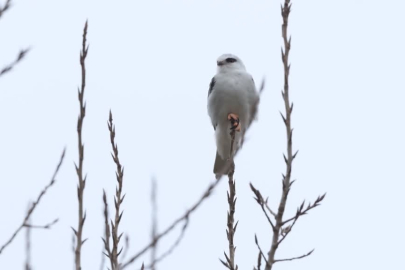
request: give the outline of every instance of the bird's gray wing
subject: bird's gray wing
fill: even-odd
[[[214,76],[211,81],[209,85],[208,98],[212,92],[213,92],[215,84],[216,83],[215,76]],[[212,124],[215,131],[216,129],[217,123],[212,122]]]
[[[213,77],[211,81],[209,87],[208,96],[209,98],[209,96],[212,92],[216,82],[215,77]]]
[[[254,119],[257,119],[257,113],[258,105],[260,98],[256,88],[255,82],[252,76],[252,78],[251,78],[252,82],[251,87],[248,88],[249,94],[250,115],[249,123],[249,127],[250,125]]]

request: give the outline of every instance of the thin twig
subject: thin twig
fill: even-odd
[[[25,224],[24,223],[24,227],[28,228],[43,229],[49,229],[59,221],[58,217],[57,219],[56,219],[49,223],[44,225],[37,225],[27,224],[29,223]]]
[[[165,258],[171,254],[179,244],[184,237],[187,227],[189,223],[189,218],[185,219],[184,224],[181,230],[180,234],[176,240],[168,250],[162,254],[151,263],[150,265],[145,267],[147,269],[151,269],[153,264],[154,265],[155,265],[160,262]]]
[[[183,215],[178,218],[162,232],[156,235],[155,239],[142,249],[134,255],[126,262],[120,267],[120,270],[124,269],[125,268],[133,263],[141,256],[153,246],[155,242],[158,242],[161,238],[165,236],[169,233],[182,222],[188,219],[191,214],[202,204],[204,200],[210,196],[214,188],[219,184],[220,180],[219,178],[218,180],[217,180],[210,184],[206,190],[196,203],[186,211]]]
[[[275,263],[277,262],[290,261],[304,258],[312,254],[314,250],[314,249],[312,250],[306,254],[305,254],[301,256],[291,258],[285,259],[278,259],[273,262]]]
[[[103,270],[104,268],[105,262],[105,258],[106,256],[103,250],[101,253],[101,257],[100,270]]]
[[[300,216],[306,215],[308,211],[320,205],[320,202],[322,202],[326,195],[326,193],[325,193],[317,198],[313,204],[309,203],[306,209],[303,212],[303,206],[304,208],[305,200],[297,210],[297,212],[295,216],[284,221],[283,220],[283,225],[298,218]]]
[[[6,2],[4,6],[2,8],[0,5],[0,19],[4,13],[11,7],[11,0],[6,0]]]
[[[260,251],[259,250],[257,262],[257,267],[253,267],[255,268],[252,270],[261,270],[261,263],[262,255]]]
[[[265,202],[265,206],[266,208],[270,213],[271,214],[275,217],[276,217],[276,213],[273,211],[271,209],[268,204],[268,198],[266,198]]]
[[[119,243],[123,233],[119,234],[119,226],[123,213],[120,209],[124,199],[126,195],[122,195],[123,183],[124,169],[121,164],[119,159],[118,152],[118,147],[115,141],[115,126],[113,123],[113,118],[111,109],[109,115],[108,127],[110,134],[110,140],[113,152],[111,155],[116,165],[116,176],[117,182],[116,193],[114,197],[115,211],[115,217],[114,224],[111,220],[111,225],[113,245],[111,254],[112,256],[113,267],[112,270],[118,269],[119,263],[118,256],[122,253],[122,247],[119,252]]]
[[[4,67],[0,70],[0,77],[8,72],[10,72],[19,62],[23,60],[26,55],[29,51],[31,49],[27,48],[29,49],[20,50],[20,51],[15,60],[11,63]]]
[[[318,197],[313,204],[309,203],[306,209],[304,211],[303,208],[305,204],[305,201],[303,202],[299,208],[298,208],[295,216],[283,222],[283,226],[287,223],[291,221],[293,221],[293,223],[292,224],[281,229],[281,233],[282,237],[279,241],[278,244],[280,244],[287,236],[291,231],[300,216],[306,215],[308,211],[320,205],[320,202],[325,198],[326,194],[326,193],[321,196],[318,196]]]
[[[103,189],[103,193],[104,213],[105,233],[106,234],[102,238],[104,244],[104,248],[105,250],[104,255],[108,257],[110,261],[111,266],[111,270],[115,269],[114,268],[114,263],[112,253],[110,249],[110,232],[109,221],[108,206],[106,194],[104,190]]]
[[[123,251],[122,260],[124,260],[125,259],[129,249],[130,243],[129,236],[127,235],[125,235],[125,247]]]
[[[84,211],[84,192],[86,181],[87,176],[83,176],[84,145],[82,142],[82,133],[83,123],[85,116],[86,108],[86,104],[84,101],[84,95],[86,83],[86,73],[85,60],[87,56],[88,50],[88,45],[86,45],[87,30],[88,26],[88,22],[86,21],[83,32],[82,47],[80,55],[81,75],[81,88],[78,89],[78,97],[80,105],[80,113],[78,119],[77,125],[78,143],[79,161],[79,165],[75,164],[75,166],[78,178],[78,185],[77,189],[78,199],[78,225],[77,230],[72,228],[74,232],[76,237],[75,260],[75,264],[76,270],[81,270],[81,252],[82,246],[87,239],[83,240],[83,231],[84,223],[86,218],[86,214]]]
[[[268,264],[268,262],[259,244],[256,233],[255,235],[255,242],[259,250],[258,266],[258,269],[260,269],[261,260],[261,256],[265,261],[266,263],[266,267]]]
[[[284,158],[286,165],[286,171],[283,175],[282,184],[282,194],[277,213],[275,217],[276,222],[273,228],[273,235],[271,247],[268,253],[268,257],[265,269],[267,270],[271,270],[274,263],[281,261],[287,261],[304,258],[310,255],[312,251],[302,256],[289,259],[275,260],[275,254],[278,248],[281,243],[291,231],[299,217],[318,205],[323,199],[325,195],[318,197],[317,201],[313,205],[309,204],[306,210],[303,211],[304,203],[298,209],[295,217],[285,221],[283,221],[283,217],[285,210],[289,192],[294,181],[291,181],[292,164],[297,155],[298,151],[293,154],[292,143],[293,130],[291,126],[291,116],[293,109],[293,103],[290,103],[289,94],[289,75],[290,71],[289,56],[291,45],[291,37],[287,38],[288,19],[291,9],[290,0],[285,0],[283,5],[281,7],[281,12],[283,20],[282,29],[282,36],[284,44],[284,49],[281,50],[284,69],[284,88],[282,92],[285,108],[285,116],[280,112],[283,121],[286,128],[287,138],[287,156],[284,154]],[[281,227],[290,221],[294,222],[289,226]],[[268,206],[266,201],[265,206],[268,211],[272,212]],[[259,203],[263,206],[263,202],[259,202],[259,199],[257,199]],[[252,190],[256,193],[260,194],[260,192]],[[279,240],[281,234],[282,238]]]
[[[284,89],[282,92],[285,108],[285,116],[281,115],[285,124],[287,136],[287,157],[284,156],[286,164],[286,172],[283,176],[283,185],[282,194],[277,213],[275,227],[274,225],[272,243],[268,256],[268,263],[266,266],[265,270],[271,270],[275,260],[275,254],[279,245],[278,241],[279,241],[280,230],[282,226],[282,222],[287,200],[291,185],[291,174],[293,158],[292,147],[292,136],[293,132],[291,126],[291,121],[292,105],[289,100],[289,75],[290,69],[289,60],[289,56],[291,45],[291,39],[287,38],[288,19],[291,8],[290,0],[285,0],[284,6],[281,6],[281,12],[283,20],[282,29],[282,37],[283,37],[285,52],[282,48],[282,60],[284,68]]]
[[[263,200],[263,198],[260,192],[260,191],[255,188],[251,182],[250,185],[251,189],[256,196],[254,199],[255,199],[257,203],[261,206],[262,210],[266,217],[273,230],[274,230],[275,227],[274,224],[269,216],[266,211],[266,209],[270,210],[272,212],[270,209],[271,208],[264,207],[268,204]]]
[[[152,247],[151,254],[151,264],[150,268],[151,270],[155,270],[156,259],[157,247],[157,242],[154,241],[155,238],[157,233],[157,225],[158,227],[157,220],[157,192],[156,180],[152,179],[151,197],[152,211],[152,221],[151,234],[151,238],[154,243]]]
[[[19,227],[13,234],[9,240],[0,248],[0,255],[8,245],[13,241],[16,236],[28,221],[30,217],[36,208],[36,207],[40,202],[41,198],[45,195],[47,191],[56,181],[56,177],[63,162],[65,155],[65,149],[64,149],[61,156],[58,164],[52,177],[50,182],[40,193],[36,200],[29,209],[22,223]]]
[[[25,241],[26,245],[25,247],[26,253],[25,270],[30,270],[32,269],[31,264],[31,227],[26,227],[26,234]],[[30,221],[30,220],[31,219],[27,220]]]

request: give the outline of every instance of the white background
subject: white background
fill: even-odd
[[[163,229],[186,210],[214,179],[212,172],[215,153],[213,130],[206,112],[206,101],[209,82],[216,71],[216,58],[223,53],[234,53],[242,59],[258,85],[265,76],[268,83],[261,100],[259,118],[248,134],[248,140],[236,160],[237,203],[236,218],[239,222],[235,238],[238,269],[253,269],[258,255],[254,240],[255,232],[265,253],[270,247],[271,231],[247,184],[254,182],[275,209],[281,195],[281,173],[285,171],[282,154],[286,147],[285,130],[278,111],[284,109],[281,95],[283,80],[280,48],[282,44],[280,1],[77,1],[16,0],[13,7],[0,20],[0,68],[12,61],[20,49],[31,46],[29,54],[14,70],[0,79],[0,113],[1,117],[0,154],[0,246],[5,242],[22,221],[29,201],[35,199],[50,178],[63,148],[67,146],[67,154],[56,183],[45,196],[33,215],[33,224],[44,224],[58,217],[60,221],[50,230],[33,230],[32,235],[32,263],[35,269],[73,269],[72,227],[77,227],[76,175],[73,163],[78,161],[76,124],[78,113],[77,88],[80,83],[79,53],[84,22],[89,19],[86,102],[87,108],[83,134],[85,145],[84,170],[88,175],[85,197],[86,219],[84,237],[89,238],[82,250],[83,269],[100,269],[103,230],[102,189],[106,189],[111,207],[116,183],[107,126],[108,110],[113,110],[121,161],[125,167],[124,190],[126,194],[121,230],[131,237],[130,256],[149,242],[151,221],[150,190],[152,176],[158,180],[159,228]],[[300,150],[293,169],[293,178],[297,180],[290,194],[286,216],[292,215],[303,200],[311,201],[324,192],[328,193],[323,204],[301,219],[277,252],[277,259],[297,256],[316,248],[310,257],[299,261],[276,264],[275,269],[405,269],[403,258],[405,237],[403,212],[405,131],[404,123],[405,1],[350,0],[330,1],[293,1],[289,31],[292,37],[290,90],[293,103],[294,149]],[[173,254],[159,265],[159,269],[225,269],[218,260],[228,248],[225,232],[227,205],[226,196],[227,184],[224,180],[192,218],[184,240]],[[0,269],[22,269],[25,260],[23,231],[0,257]],[[158,246],[163,253],[177,236],[177,231]],[[131,269],[138,269],[143,261],[148,262],[149,253]]]

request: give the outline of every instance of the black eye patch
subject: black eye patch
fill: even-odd
[[[226,61],[228,63],[233,63],[237,61],[235,58],[227,58]]]

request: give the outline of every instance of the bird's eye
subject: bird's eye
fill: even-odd
[[[235,58],[227,58],[226,61],[228,63],[233,63],[237,61]]]

